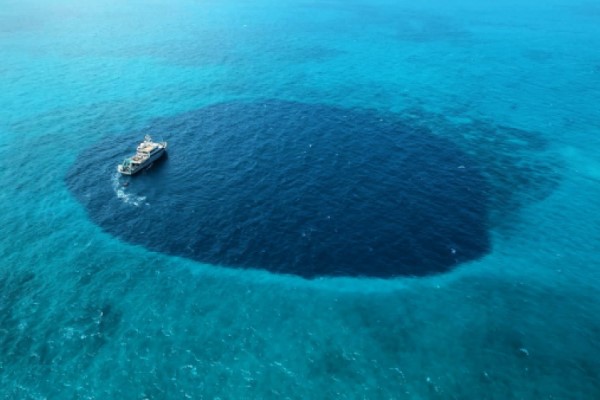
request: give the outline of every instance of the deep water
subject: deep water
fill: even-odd
[[[595,3],[566,1],[345,1],[86,1],[8,1],[0,6],[0,399],[566,399],[600,399],[600,260],[600,110],[600,14]],[[116,174],[116,166],[147,133],[169,141],[168,156],[140,175],[127,179]]]
[[[75,162],[66,179],[69,187],[85,205],[94,221],[114,235],[152,249],[220,265],[262,268],[275,272],[296,274],[305,277],[332,276],[419,276],[446,271],[461,263],[481,257],[489,250],[488,213],[488,185],[480,171],[485,161],[474,159],[449,140],[420,126],[413,126],[394,115],[365,110],[277,101],[262,101],[250,103],[225,103],[155,121],[145,128],[145,132],[168,133],[169,157],[133,178],[119,177],[115,169],[124,152],[134,148],[142,133],[108,137],[83,152]]]

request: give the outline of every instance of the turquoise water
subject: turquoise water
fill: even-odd
[[[288,1],[280,2],[205,1],[145,2],[4,2],[0,12],[0,392],[5,399],[164,398],[206,398],[591,399],[600,398],[599,252],[600,248],[600,109],[600,9],[594,2],[427,2],[419,4],[379,1]],[[68,174],[80,157],[112,137],[130,146],[120,138],[164,120],[226,102],[258,102],[264,99],[391,113],[428,129],[478,160],[489,183],[489,253],[444,273],[418,278],[317,277],[312,279],[255,269],[231,269],[148,249],[141,243],[126,242],[94,222],[93,214],[69,187]],[[175,148],[167,163],[177,163]]]

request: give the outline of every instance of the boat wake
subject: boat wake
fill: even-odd
[[[150,204],[145,202],[147,196],[139,196],[126,192],[126,187],[122,183],[120,179],[121,175],[117,172],[112,176],[111,181],[114,193],[116,194],[116,196],[126,204],[132,205],[138,207],[143,204],[148,205]]]

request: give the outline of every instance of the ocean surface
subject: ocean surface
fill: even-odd
[[[374,0],[75,1],[5,0],[0,6],[0,399],[600,399],[600,4],[594,1],[528,0],[417,2]],[[135,177],[120,177],[115,168],[147,134],[169,143],[168,155]]]

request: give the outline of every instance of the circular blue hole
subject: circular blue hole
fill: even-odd
[[[85,206],[91,219],[108,232],[129,242],[143,245],[150,249],[228,267],[257,268],[309,278],[320,276],[422,276],[448,271],[463,262],[475,259],[489,251],[487,182],[478,171],[477,162],[450,141],[422,127],[408,124],[400,116],[371,110],[338,108],[327,105],[274,101],[218,104],[180,115],[156,120],[143,132],[108,137],[81,153],[66,177],[69,188]],[[169,141],[168,156],[135,177],[121,177],[116,171],[116,165],[133,150],[146,132]]]

